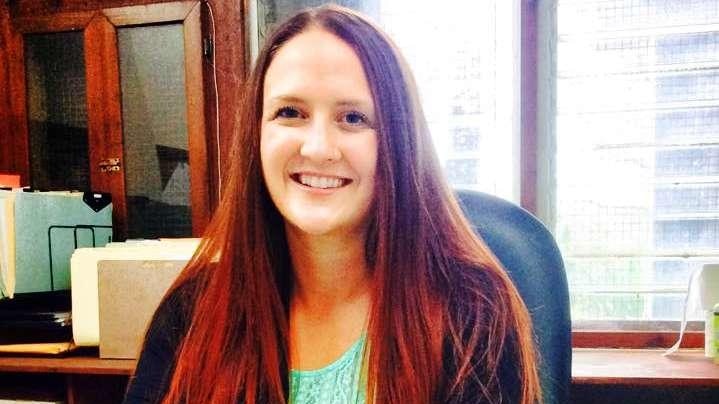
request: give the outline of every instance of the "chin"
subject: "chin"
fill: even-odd
[[[332,234],[338,230],[338,226],[333,225],[329,223],[322,219],[318,219],[314,220],[305,218],[303,220],[297,221],[291,221],[292,226],[297,230],[302,233],[313,236],[322,236]]]
[[[362,220],[354,215],[347,215],[343,213],[341,208],[334,207],[326,209],[321,209],[304,205],[289,208],[287,214],[283,214],[287,223],[289,223],[293,228],[301,233],[312,236],[318,236],[345,235],[359,231],[363,227]]]

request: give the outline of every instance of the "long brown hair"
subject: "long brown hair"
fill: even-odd
[[[264,76],[278,49],[296,35],[314,26],[332,33],[352,47],[362,63],[375,104],[377,120],[378,160],[375,196],[366,243],[366,258],[373,275],[373,300],[367,334],[366,369],[368,402],[418,404],[444,401],[460,396],[463,388],[474,382],[478,401],[497,402],[506,383],[517,383],[517,402],[531,403],[541,399],[529,316],[514,286],[489,249],[472,231],[442,175],[417,96],[413,78],[395,46],[375,25],[351,10],[331,5],[303,11],[285,22],[268,38],[248,81],[242,109],[238,116],[224,196],[198,252],[171,290],[191,284],[190,325],[177,353],[177,363],[163,402],[212,403],[286,403],[288,383],[288,302],[292,284],[290,259],[282,219],[271,200],[262,178],[259,152]],[[511,381],[502,380],[501,364],[511,361]]]

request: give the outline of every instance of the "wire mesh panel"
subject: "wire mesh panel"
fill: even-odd
[[[118,28],[118,42],[121,78],[126,189],[128,212],[128,237],[133,238],[146,238],[190,236],[192,232],[190,209],[189,161],[185,87],[183,26],[179,24],[161,25]]]
[[[24,40],[27,90],[27,104],[30,151],[31,183],[33,187],[49,190],[63,190],[68,189],[89,190],[89,174],[88,139],[83,37],[82,32],[64,32],[60,33],[26,35]]]
[[[678,320],[681,315],[681,304],[690,274],[706,262],[719,261],[719,59],[719,3],[715,0],[560,0],[558,4],[557,83],[557,236],[567,263],[574,319]]]

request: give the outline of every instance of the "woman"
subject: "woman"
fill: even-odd
[[[491,252],[473,233],[442,176],[409,70],[391,41],[374,25],[349,9],[327,6],[302,12],[281,25],[267,41],[250,78],[234,144],[234,157],[223,199],[201,248],[161,304],[151,326],[125,402],[249,403],[421,403],[536,402],[540,397],[529,316],[513,285]]]

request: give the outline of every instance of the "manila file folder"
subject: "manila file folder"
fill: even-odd
[[[185,260],[103,260],[98,262],[99,336],[99,352],[101,358],[137,359],[144,340],[145,333],[154,313],[166,292],[188,262]]]

